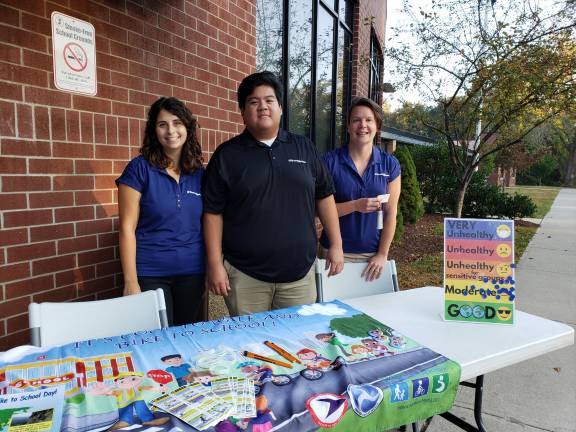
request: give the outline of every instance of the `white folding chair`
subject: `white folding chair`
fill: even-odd
[[[115,336],[138,331],[161,329],[168,326],[165,301],[163,292],[161,288],[134,295],[96,301],[51,303],[52,302],[34,303],[29,304],[29,324],[32,344],[41,347],[58,345],[90,339]]]
[[[373,281],[367,281],[361,276],[362,272],[366,267],[367,263],[345,263],[343,271],[339,274],[334,276],[328,277],[325,268],[325,259],[318,259],[316,265],[316,275],[317,297],[317,302],[329,301],[335,299],[343,300],[358,297],[399,291],[395,261],[393,260],[388,260],[383,272],[379,278]]]

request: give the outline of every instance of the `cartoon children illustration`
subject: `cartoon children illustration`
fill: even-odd
[[[376,356],[378,356],[393,355],[393,351],[392,353],[386,346],[380,344],[373,339],[369,338],[366,338],[361,340],[362,344],[368,349]]]
[[[206,387],[211,387],[211,382],[214,377],[208,370],[201,370],[199,371],[192,371],[186,378],[189,382],[193,382],[201,384]]]
[[[330,367],[331,361],[327,358],[323,357],[313,350],[308,348],[303,348],[296,353],[297,357],[305,363],[308,368],[313,369],[322,369]]]
[[[216,432],[237,432],[241,430],[245,430],[248,426],[248,422],[244,420],[238,419],[234,417],[230,417],[218,423],[214,428]]]
[[[375,328],[368,331],[368,335],[374,340],[380,344],[385,344],[388,342],[389,338],[380,328]]]
[[[161,361],[170,366],[166,367],[166,372],[171,373],[175,378],[177,382],[178,386],[182,386],[186,384],[185,378],[192,370],[190,364],[184,363],[181,354],[170,354],[172,355],[167,355],[161,358]]]
[[[364,345],[351,345],[351,348],[352,354],[356,355],[360,355],[364,358],[368,358],[376,356],[373,354],[371,349]]]
[[[254,418],[249,419],[249,424],[252,425],[252,432],[267,432],[271,430],[273,426],[272,424],[272,420],[276,420],[274,413],[268,407],[268,401],[265,395],[258,395],[255,400],[257,416]]]
[[[246,375],[246,377],[253,380],[256,385],[261,385],[271,380],[273,372],[273,369],[268,365],[258,365],[257,363],[250,361],[245,362],[241,362],[238,366],[241,372]]]
[[[119,420],[108,430],[115,430],[127,427],[136,423],[139,419],[142,425],[149,426],[158,426],[166,423],[170,421],[170,417],[161,417],[155,418],[142,397],[140,392],[147,390],[156,391],[162,391],[157,387],[142,385],[145,380],[144,374],[138,372],[121,373],[115,377],[113,387],[108,386],[100,382],[95,383],[90,390],[91,394],[113,396],[116,398]]]
[[[336,337],[335,333],[331,332],[332,333],[320,333],[315,336],[317,340],[327,343],[333,346],[338,347],[341,351],[346,357],[350,356],[350,353],[349,353],[344,349],[345,345]]]

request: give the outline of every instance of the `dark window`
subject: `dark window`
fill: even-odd
[[[381,86],[382,82],[381,77],[382,72],[383,58],[379,43],[373,30],[371,34],[370,53],[370,65],[369,88],[369,97],[374,101],[380,105],[382,93]]]
[[[351,44],[352,0],[256,0],[257,58],[257,70],[269,70],[275,72],[282,80],[286,93],[284,104],[283,126],[292,131],[306,136],[314,140],[319,150],[323,152],[342,144],[344,125],[343,117],[350,99],[351,59]]]

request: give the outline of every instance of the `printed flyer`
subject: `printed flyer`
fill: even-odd
[[[64,403],[64,393],[63,388],[58,387],[29,392],[10,394],[0,394],[0,432],[56,432],[60,431],[62,415]]]
[[[446,218],[444,222],[444,316],[444,320],[510,325],[514,323],[515,300],[516,296],[514,254],[514,220],[509,220]]]

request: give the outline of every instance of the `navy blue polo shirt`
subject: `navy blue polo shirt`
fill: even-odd
[[[129,163],[120,177],[116,180],[116,184],[125,184],[141,193],[139,218],[136,230],[136,264],[138,276],[172,276],[205,273],[205,252],[203,240],[201,219],[202,213],[201,185],[203,173],[203,167],[190,174],[181,173],[179,184],[163,169],[154,167],[140,155]]]
[[[332,176],[336,190],[334,195],[336,203],[340,203],[363,198],[373,198],[379,195],[388,193],[388,184],[400,175],[400,165],[397,159],[376,147],[373,147],[372,156],[362,177],[359,174],[349,154],[348,146],[343,146],[325,154],[323,158],[325,164]],[[377,212],[368,213],[354,212],[339,218],[344,253],[377,253],[380,239],[380,232],[377,228]],[[323,232],[320,241],[323,247],[329,247],[328,239]]]
[[[207,167],[203,191],[204,211],[213,214],[221,214],[223,218],[223,231],[222,248],[225,259],[245,274],[262,281],[280,283],[296,281],[304,277],[314,263],[317,243],[315,223],[315,202],[333,194],[334,190],[331,178],[311,141],[304,137],[281,130],[271,147],[257,140],[246,130],[241,134],[220,145],[213,154]]]

